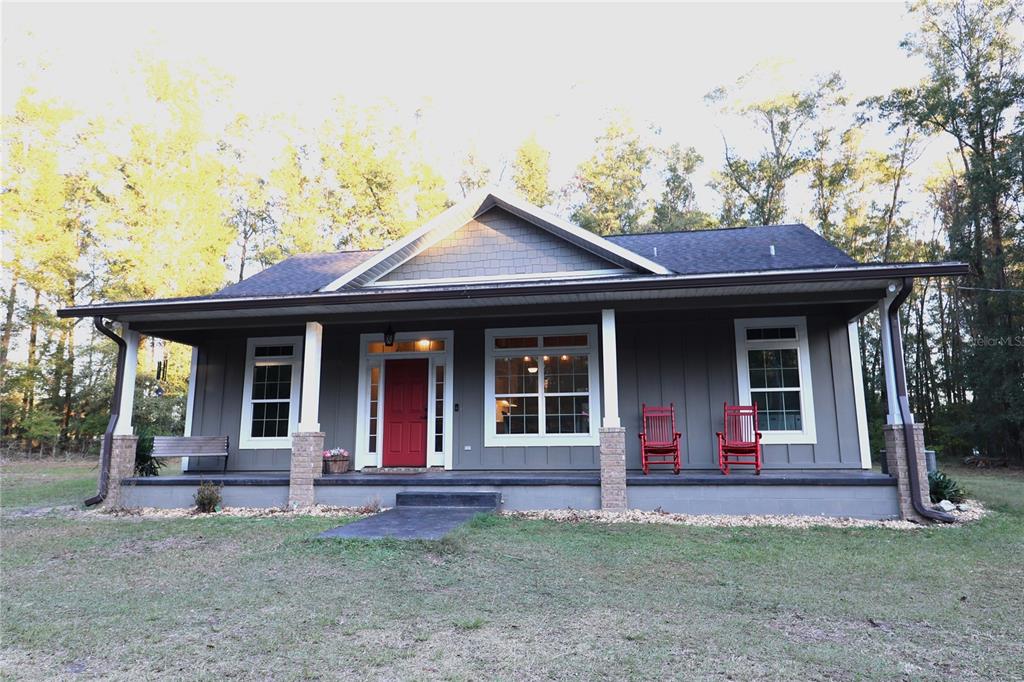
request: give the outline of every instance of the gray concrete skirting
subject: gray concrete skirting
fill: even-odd
[[[198,483],[191,485],[150,485],[142,486],[124,485],[121,489],[121,499],[123,507],[186,508],[195,506],[194,496],[198,488]],[[284,508],[288,505],[289,484],[263,486],[227,485],[222,488],[223,506],[236,507],[269,508]]]
[[[627,491],[629,507],[642,510],[662,510],[669,513],[748,515],[789,515],[846,517],[876,520],[900,518],[896,485],[656,485],[630,485]],[[439,487],[382,484],[378,485],[315,485],[316,504],[355,507],[367,505],[395,507],[395,495],[401,491],[480,492],[499,492],[504,510],[574,509],[590,510],[602,508],[600,485],[476,485]],[[126,485],[122,490],[123,506],[170,508],[192,506],[197,485]],[[224,506],[265,507],[285,507],[288,501],[288,485],[228,485],[223,488]]]

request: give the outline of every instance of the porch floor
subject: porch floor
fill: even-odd
[[[645,476],[639,470],[627,472],[627,485],[636,486],[894,486],[896,480],[888,475],[868,470],[790,470],[764,471],[758,476],[751,472],[737,471],[727,476],[716,470],[684,470],[678,475],[657,471]],[[329,474],[315,480],[316,486],[377,486],[386,485],[417,486],[600,486],[599,472],[432,471],[413,473],[363,473]],[[170,476],[138,477],[124,479],[123,483],[138,486],[192,486],[201,480],[233,486],[273,486],[288,485],[289,479],[287,472],[197,472]]]

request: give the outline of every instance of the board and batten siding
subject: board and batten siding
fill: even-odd
[[[736,353],[733,319],[696,319],[666,320],[620,314],[617,327],[619,375],[620,416],[627,431],[627,469],[640,468],[639,433],[641,423],[641,403],[660,405],[675,404],[683,467],[694,469],[717,469],[717,442],[715,434],[723,428],[723,402],[737,403]],[[768,468],[861,468],[861,462],[846,321],[811,316],[807,318],[817,440],[815,444],[763,445],[764,464]]]
[[[627,467],[639,470],[640,404],[675,404],[685,469],[717,469],[716,432],[722,429],[722,403],[737,401],[736,357],[733,320],[729,318],[703,319],[692,313],[620,313],[617,320],[620,416],[627,433]],[[454,470],[599,470],[598,448],[578,446],[484,447],[484,421],[494,407],[484,402],[485,328],[599,323],[600,312],[590,315],[563,316],[556,320],[499,318],[395,324],[397,331],[454,330],[453,402],[459,409],[452,414]],[[846,321],[811,315],[807,318],[817,433],[817,444],[763,446],[766,468],[859,468],[861,464]],[[212,339],[200,346],[192,434],[206,436],[229,435],[230,443],[229,471],[288,471],[290,456],[288,449],[238,450],[246,342],[247,335]],[[325,433],[325,447],[342,447],[355,452],[356,416],[360,333],[379,332],[379,325],[329,325],[324,327],[319,424]],[[219,469],[220,462],[202,461],[203,468]],[[251,336],[282,335],[281,329]]]

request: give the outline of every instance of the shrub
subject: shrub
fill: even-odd
[[[219,510],[222,502],[221,487],[209,481],[204,481],[199,486],[194,496],[194,500],[196,509],[199,513],[211,513]]]
[[[142,432],[139,436],[136,449],[135,468],[135,474],[138,476],[155,476],[159,474],[159,470],[166,464],[163,461],[152,457],[153,447],[153,436],[146,432]]]
[[[965,501],[967,497],[967,491],[961,486],[959,482],[940,471],[936,471],[928,474],[930,498],[932,503],[937,503],[943,500],[947,500],[953,503],[961,503]]]

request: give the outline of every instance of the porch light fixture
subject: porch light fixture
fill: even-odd
[[[390,323],[384,333],[384,345],[387,347],[393,347],[395,342],[395,332]]]
[[[430,339],[420,339],[418,342],[419,348],[424,351],[429,350],[430,346]]]

